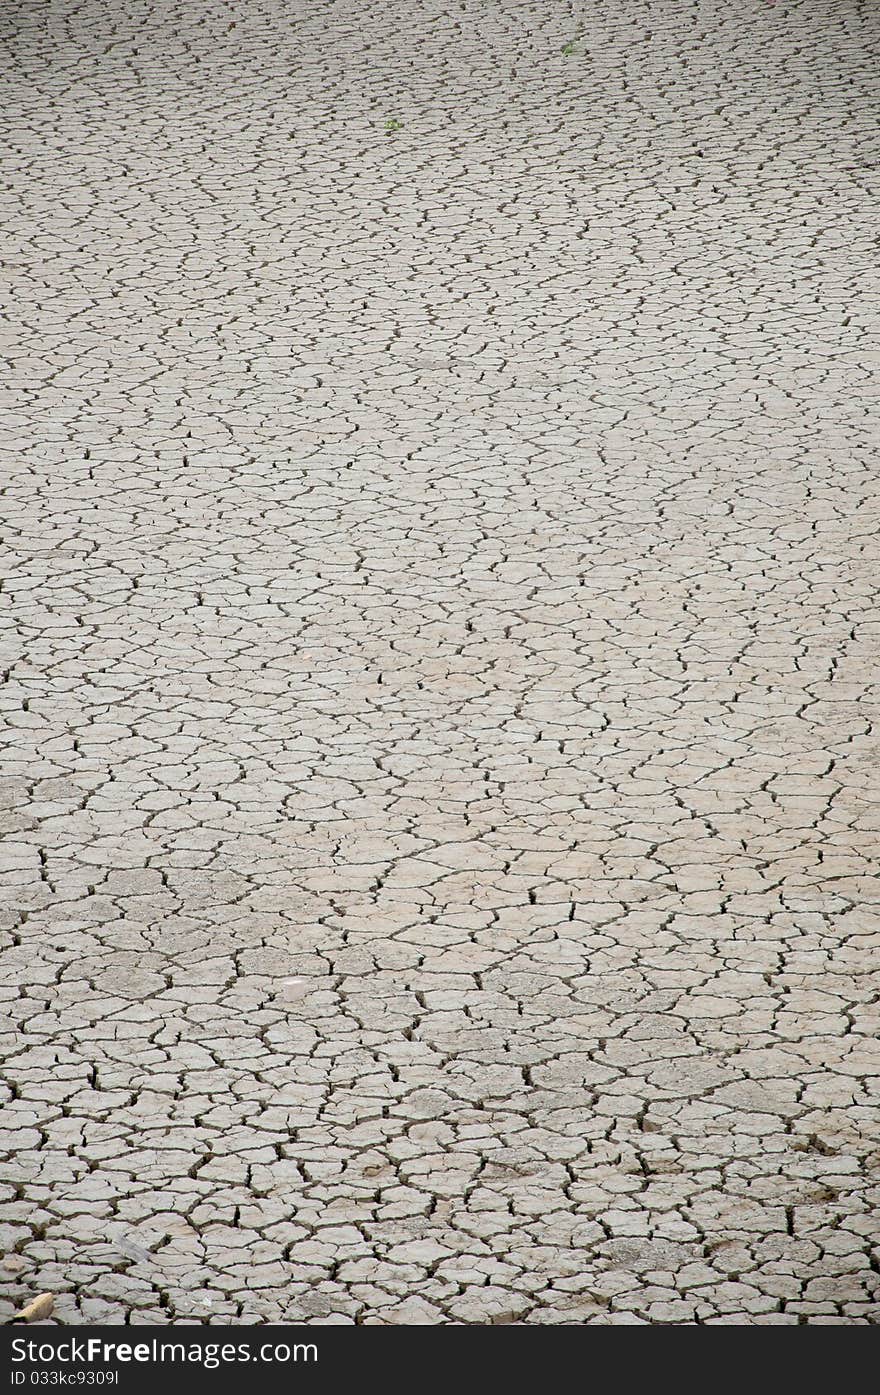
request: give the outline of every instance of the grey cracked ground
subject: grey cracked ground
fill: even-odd
[[[4,258],[11,287],[4,425],[4,979],[8,1018],[2,1176],[3,1312],[52,1289],[59,1322],[868,1324],[877,1320],[878,647],[878,539],[877,8],[855,2],[422,0],[417,4],[40,0],[4,6]]]

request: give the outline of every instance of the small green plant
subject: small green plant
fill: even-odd
[[[385,132],[387,136],[403,129],[403,123],[395,118],[390,118],[385,123]]]
[[[563,56],[568,57],[575,56],[578,52],[578,46],[584,35],[585,29],[584,23],[580,22],[576,24],[574,32],[572,36],[561,48],[561,52]]]

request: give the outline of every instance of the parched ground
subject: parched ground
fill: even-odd
[[[21,0],[3,7],[6,78],[2,250],[10,285],[4,452],[4,945],[8,1026],[2,1205],[4,1312],[49,1289],[61,1323],[876,1323],[878,1079],[880,544],[878,8],[852,0],[462,0],[289,0]]]

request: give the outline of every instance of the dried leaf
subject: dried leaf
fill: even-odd
[[[20,1320],[29,1321],[39,1320],[47,1317],[52,1313],[54,1306],[54,1295],[48,1292],[39,1295],[17,1313],[16,1317]]]
[[[116,1247],[119,1252],[139,1263],[150,1263],[154,1261],[154,1256],[144,1248],[125,1238],[116,1241]]]

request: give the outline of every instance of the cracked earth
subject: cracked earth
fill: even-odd
[[[878,11],[857,1],[419,0],[419,4],[38,0],[5,6],[4,262],[9,284],[4,432],[3,964],[7,1016],[0,1203],[4,1313],[51,1289],[60,1323],[866,1324],[878,1321],[878,734],[880,504],[876,450],[880,315],[876,250]]]

